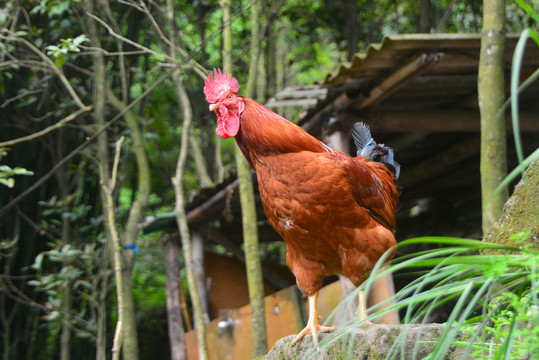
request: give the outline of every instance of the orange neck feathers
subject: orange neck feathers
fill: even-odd
[[[245,108],[241,116],[241,126],[236,138],[238,145],[252,166],[257,155],[265,155],[303,151],[322,152],[333,151],[320,141],[310,135],[303,129],[280,116],[252,99],[243,97],[242,99],[245,103]]]

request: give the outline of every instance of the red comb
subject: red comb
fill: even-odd
[[[208,74],[208,79],[205,80],[204,94],[208,103],[212,104],[218,101],[222,97],[225,92],[230,91],[237,93],[239,89],[238,81],[232,76],[227,74],[225,70],[215,69],[214,67],[214,74],[213,79],[210,71]]]

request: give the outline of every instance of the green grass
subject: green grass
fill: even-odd
[[[443,248],[418,252],[398,258],[388,267],[380,271],[383,260],[378,262],[377,267],[358,290],[369,290],[375,280],[388,273],[403,272],[414,274],[417,278],[398,292],[395,296],[373,308],[380,309],[368,317],[371,321],[388,312],[395,310],[404,310],[403,329],[385,355],[385,359],[396,359],[398,351],[406,346],[406,334],[408,326],[426,323],[432,313],[448,302],[454,302],[453,308],[444,324],[444,328],[427,359],[443,359],[457,348],[463,353],[473,358],[492,359],[519,359],[533,353],[539,355],[539,336],[538,279],[539,251],[531,249],[522,249],[474,240],[443,237],[426,237],[407,240],[398,245],[402,248],[419,243],[431,243],[442,244]],[[354,318],[344,329],[321,341],[320,347],[329,347],[360,324]],[[358,294],[354,294],[340,306],[349,306],[350,300]],[[414,353],[418,346],[419,342],[414,345]],[[488,249],[489,254],[481,254]]]

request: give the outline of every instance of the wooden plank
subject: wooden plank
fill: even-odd
[[[327,89],[319,86],[314,86],[307,88],[300,87],[292,88],[288,87],[274,95],[274,99],[290,99],[313,98],[321,98],[325,97],[327,93]]]
[[[449,166],[457,163],[465,159],[478,153],[479,151],[480,140],[479,136],[474,136],[474,137],[426,159],[426,160],[402,172],[398,182],[399,186],[407,187],[416,184],[421,183],[429,178],[436,177],[438,173],[444,170]]]
[[[318,301],[318,310],[321,323],[329,326],[333,326],[335,319],[334,312],[339,305],[342,299],[342,289],[340,281],[336,281],[324,287],[320,291]],[[307,303],[305,303],[306,310],[307,312]],[[342,320],[340,323],[343,324]]]
[[[311,107],[317,104],[318,100],[318,99],[282,99],[276,100],[271,98],[265,106],[271,109],[281,107],[301,106],[304,107]]]
[[[207,324],[207,341],[210,360],[252,360],[252,339],[251,309],[248,305],[236,310],[230,311],[228,315],[218,318]],[[285,336],[298,333],[303,327],[302,306],[298,299],[298,291],[295,285],[265,297],[265,305],[268,348],[272,347],[276,341]],[[189,360],[198,359],[196,332],[191,330],[185,336]]]
[[[233,181],[233,182],[210,198],[210,199],[194,209],[188,212],[187,217],[188,222],[190,227],[203,221],[207,221],[209,216],[210,216],[218,211],[223,208],[224,204],[224,199],[231,194],[236,193],[237,195],[238,183],[237,179]]]
[[[341,117],[346,123],[346,127],[350,128],[356,121],[363,121],[368,123],[373,133],[388,132],[409,132],[413,131],[430,132],[479,132],[480,128],[480,120],[478,111],[468,110],[447,110],[443,111],[435,109],[431,110],[404,110],[383,110],[364,112],[346,112],[346,115]],[[539,132],[539,113],[523,111],[520,113],[521,127],[520,131],[527,132]],[[507,114],[506,121],[506,128],[508,132],[512,132],[512,127],[509,114]]]
[[[234,257],[242,263],[245,264],[245,259],[244,254],[239,245],[238,245],[227,237],[218,231],[212,228],[206,228],[201,231],[208,240],[217,244],[222,245],[226,249],[231,252]],[[291,283],[272,270],[266,267],[262,267],[262,271],[264,279],[273,285],[278,288],[284,288],[289,286]]]
[[[418,76],[439,61],[443,57],[443,53],[437,54],[429,54],[423,53],[413,59],[403,66],[393,72],[388,76],[377,86],[371,90],[368,97],[360,98],[353,107],[357,109],[361,109],[373,107],[389,96],[407,82]]]

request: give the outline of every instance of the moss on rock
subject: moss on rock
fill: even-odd
[[[324,333],[319,334],[320,342],[318,349],[314,347],[311,336],[306,336],[294,346],[290,346],[295,336],[292,335],[279,340],[263,360],[300,360],[307,359],[326,360],[355,359],[376,360],[394,356],[399,359],[421,359],[427,356],[434,348],[444,328],[444,324],[410,325],[397,325],[381,324],[376,325],[357,327],[347,327],[328,334]],[[447,359],[457,358],[458,349],[452,347]]]
[[[512,195],[505,204],[502,215],[498,221],[492,226],[484,238],[485,241],[522,248],[527,244],[531,244],[532,248],[539,248],[539,158],[531,163],[524,175],[515,188]]]

